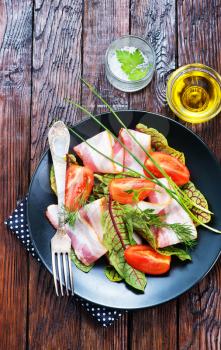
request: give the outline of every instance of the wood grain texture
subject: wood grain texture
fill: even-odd
[[[25,194],[28,185],[29,177],[29,144],[30,140],[29,135],[30,113],[31,85],[31,60],[32,16],[32,1],[28,0],[21,1],[1,1],[0,4],[0,157],[1,161],[0,182],[0,190],[2,201],[0,208],[0,221],[1,225],[0,242],[0,349],[26,349],[27,303],[27,256],[24,249],[13,235],[8,232],[4,226],[3,222],[13,210],[16,204],[16,200]]]
[[[81,0],[74,1],[70,0],[57,0],[53,1],[35,1],[34,16],[33,51],[33,86],[32,109],[31,142],[31,165],[32,171],[38,162],[46,143],[49,124],[52,120],[57,118],[74,123],[76,119],[76,112],[63,102],[64,97],[72,96],[75,100],[80,101],[81,90],[80,81],[81,71],[82,17],[83,9]],[[81,310],[67,298],[56,298],[54,288],[53,281],[49,273],[34,260],[30,258],[29,303],[29,332],[28,345],[30,349],[77,349],[79,341],[81,320]]]
[[[151,42],[156,52],[156,71],[154,79],[147,88],[135,94],[130,94],[130,108],[157,112],[168,115],[165,97],[166,80],[169,73],[175,66],[175,51],[176,47],[175,32],[175,1],[165,1],[167,0],[151,1],[140,0],[131,2],[131,34],[138,35],[144,37]],[[177,344],[176,307],[176,301],[153,309],[136,312],[131,317],[130,322],[131,336],[131,349],[137,349],[137,343],[142,348],[158,350],[159,349],[166,349],[171,350],[176,349]]]
[[[31,149],[32,165],[32,169],[35,167],[45,146],[49,124],[55,119],[60,119],[74,123],[76,120],[76,112],[64,102],[64,97],[70,97],[79,102],[81,90],[80,86],[81,66],[81,58],[82,10],[82,0],[73,1],[69,0],[41,1],[35,1],[34,16],[33,51],[33,87],[32,110],[32,145]]]
[[[127,325],[128,321],[128,315],[124,314],[119,320],[114,322],[113,326],[106,328],[101,328],[101,326],[96,324],[96,322],[88,317],[89,316],[85,314],[85,310],[81,310],[82,314],[81,319],[82,320],[81,327],[80,338],[79,349],[86,350],[92,350],[96,349],[103,350],[125,350],[129,348],[128,337]]]
[[[220,349],[221,339],[221,316],[220,312],[221,308],[220,288],[221,284],[221,267],[220,260],[206,278],[189,292],[179,299],[179,339],[180,349],[204,350],[213,350]],[[220,1],[184,1],[177,1],[178,35],[178,60],[179,66],[193,62],[200,62],[209,65],[221,73],[221,53],[220,49],[221,25],[221,5]],[[189,125],[197,134],[201,136],[218,158],[221,159],[221,142],[220,138],[221,122],[220,117],[216,117],[215,119],[207,123],[194,126]]]
[[[82,75],[88,82],[95,86],[102,95],[116,110],[128,108],[128,95],[112,87],[106,78],[104,60],[106,51],[111,42],[121,36],[129,33],[129,0],[115,0],[111,1],[107,0],[94,0],[90,1],[85,1],[83,35],[83,68]],[[82,94],[82,103],[88,107],[93,113],[98,113],[108,110],[105,106],[84,87]]]
[[[143,0],[131,0],[131,34],[143,37],[152,44],[156,55],[156,71],[152,81],[147,88],[137,93],[131,94],[130,99],[130,108],[141,109],[157,112],[164,114],[169,113],[166,103],[165,91],[167,78],[171,71],[174,70],[176,63],[175,59],[176,49],[176,38],[175,15],[175,0],[151,0],[147,1]]]
[[[167,304],[158,307],[145,310],[137,311],[130,315],[130,325],[129,329],[131,349],[137,350],[138,346],[141,349],[166,350],[170,350],[177,349],[177,323],[176,304],[176,300]]]

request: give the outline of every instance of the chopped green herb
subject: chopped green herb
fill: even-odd
[[[75,223],[77,216],[77,211],[75,212],[70,212],[66,210],[66,215],[65,222],[69,224],[69,225],[73,227]]]
[[[152,66],[152,64],[150,64],[144,68],[141,67],[141,65],[145,64],[144,59],[144,57],[142,53],[139,49],[137,49],[132,52],[125,50],[121,49],[123,50],[116,50],[116,55],[118,60],[121,64],[121,68],[128,77],[129,80],[139,80],[145,77],[147,73]]]

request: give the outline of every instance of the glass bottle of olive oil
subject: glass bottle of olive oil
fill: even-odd
[[[168,81],[167,88],[167,98],[169,106],[177,116],[186,121],[194,123],[199,123],[210,120],[221,111],[221,78],[219,74],[209,67],[199,64],[189,64],[191,65],[184,66],[173,72]]]

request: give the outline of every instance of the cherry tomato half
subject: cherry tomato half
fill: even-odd
[[[88,167],[81,166],[74,164],[72,164],[67,167],[66,175],[65,198],[65,205],[69,211],[75,211],[81,207],[85,202],[88,198],[92,190],[94,182],[94,176],[92,171]]]
[[[140,271],[148,274],[157,275],[163,274],[167,272],[170,268],[171,258],[170,256],[166,256],[159,253],[149,246],[145,245],[134,245],[126,248],[124,252],[124,256],[127,263],[134,268]]]
[[[135,203],[139,201],[144,200],[153,189],[155,185],[154,183],[150,181],[145,179],[128,177],[128,178],[113,179],[110,183],[109,186],[109,190],[113,200],[114,200],[122,204],[130,204]]]
[[[160,152],[153,152],[151,155],[154,160],[158,163],[167,174],[176,184],[180,186],[185,184],[189,182],[190,176],[189,169],[176,158],[170,155]],[[163,176],[161,172],[154,164],[150,158],[145,159],[145,167],[158,178],[163,177]],[[151,176],[146,172],[148,171],[144,171],[146,175],[147,176]]]

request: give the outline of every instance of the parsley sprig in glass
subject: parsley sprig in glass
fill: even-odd
[[[132,92],[137,91],[145,87],[152,79],[155,67],[155,54],[153,49],[151,45],[145,40],[136,36],[124,36],[112,42],[108,49],[106,53],[105,60],[105,64],[106,74],[109,81],[116,88],[126,92]]]

